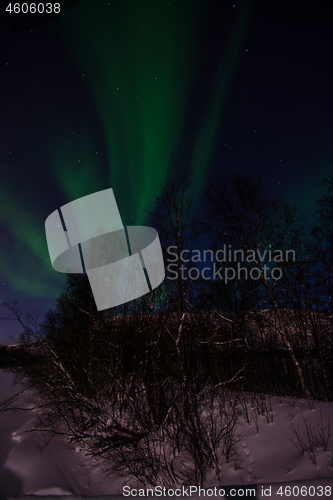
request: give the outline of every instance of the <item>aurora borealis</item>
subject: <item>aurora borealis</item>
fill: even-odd
[[[117,192],[122,191],[124,185],[128,186],[128,195],[126,203],[138,224],[145,222],[144,210],[152,208],[157,186],[177,173],[178,156],[187,137],[186,117],[194,103],[191,97],[196,79],[195,69],[202,63],[195,55],[203,47],[206,31],[197,27],[198,19],[205,10],[199,1],[186,2],[125,2],[108,5],[111,13],[105,18],[105,7],[100,3],[92,10],[80,10],[74,27],[70,24],[66,38],[85,80],[86,85],[92,96],[103,127],[106,148],[109,180]],[[244,32],[245,12],[249,7],[245,3],[232,21],[237,28],[221,49],[222,61],[220,65],[223,69],[213,81],[206,115],[196,125],[191,138],[193,144],[188,155],[188,161],[193,172],[194,190],[198,190],[214,149],[220,118],[228,87],[232,79],[232,66],[236,63]],[[55,161],[55,175],[71,198],[79,197],[79,192],[70,175],[63,177],[64,161]]]
[[[248,170],[262,177],[270,190],[306,207],[312,205],[322,191],[318,186],[322,178],[332,175],[332,39],[328,8],[306,7],[286,2],[193,0],[165,1],[99,1],[81,0],[69,13],[48,23],[12,34],[7,17],[2,14],[0,68],[0,171],[0,274],[1,298],[21,299],[23,306],[46,310],[60,293],[66,277],[52,270],[45,240],[44,225],[46,217],[58,207],[75,199],[102,189],[113,188],[124,224],[143,224],[147,220],[145,210],[152,210],[162,182],[175,178],[185,166],[193,173],[193,191],[199,201],[207,182],[217,170]],[[8,325],[1,323],[0,334],[5,339]]]

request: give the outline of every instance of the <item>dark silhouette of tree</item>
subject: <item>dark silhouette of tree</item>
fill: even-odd
[[[320,280],[321,288],[322,290],[323,302],[327,304],[332,313],[333,311],[333,193],[333,178],[323,179],[322,184],[327,188],[327,192],[318,201],[318,208],[315,214],[316,220],[313,226],[312,232],[316,248],[315,252],[317,261],[317,267],[319,267]]]
[[[149,224],[156,228],[161,238],[166,267],[169,263],[167,249],[173,246],[172,253],[177,255],[177,259],[172,267],[172,277],[176,278],[169,281],[169,285],[174,291],[179,318],[181,318],[184,312],[192,309],[193,304],[190,302],[193,297],[188,280],[182,279],[182,274],[181,270],[182,262],[181,256],[183,251],[193,248],[199,234],[192,211],[193,196],[191,196],[190,191],[191,182],[189,173],[185,172],[180,174],[177,180],[170,182],[161,187],[161,194],[155,197],[156,207],[153,212],[148,212],[150,215]]]
[[[301,368],[289,339],[283,307],[278,290],[278,281],[270,278],[265,273],[265,265],[270,264],[267,256],[262,260],[263,252],[271,248],[286,251],[294,248],[297,232],[298,214],[296,210],[277,198],[270,197],[264,192],[261,180],[245,174],[237,174],[233,176],[224,175],[214,181],[206,192],[206,206],[208,214],[207,229],[215,234],[221,244],[230,244],[233,249],[243,250],[244,255],[252,251],[253,259],[248,262],[250,268],[255,269],[256,277],[277,315],[279,323],[279,329],[285,348],[288,352],[304,397],[308,398],[309,394]],[[285,267],[282,261],[280,266]]]

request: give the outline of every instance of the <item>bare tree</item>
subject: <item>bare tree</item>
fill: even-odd
[[[333,312],[333,193],[333,177],[322,180],[322,185],[326,187],[327,191],[318,201],[318,208],[315,214],[316,221],[313,225],[312,232],[316,248],[315,251],[317,262],[317,267],[323,279],[320,280],[322,286],[324,298],[324,302],[328,303],[331,312]]]
[[[261,181],[249,175],[237,174],[232,177],[225,175],[212,183],[206,194],[206,204],[209,220],[207,224],[207,231],[214,232],[220,244],[228,244],[234,249],[241,249],[246,256],[250,254],[252,258],[247,260],[249,267],[256,270],[255,278],[260,283],[277,315],[279,323],[279,331],[285,347],[291,360],[304,397],[309,398],[309,392],[306,386],[302,370],[296,356],[288,335],[284,311],[279,292],[278,281],[270,278],[265,271],[265,266],[271,266],[268,249],[283,251],[293,249],[298,242],[298,233],[297,229],[298,213],[296,209],[289,206],[280,200],[269,196],[264,193]],[[286,267],[286,262],[281,262],[280,266]]]
[[[191,308],[189,300],[191,296],[189,281],[182,278],[181,268],[183,251],[192,248],[194,241],[198,236],[198,232],[192,212],[192,207],[193,197],[190,193],[191,182],[189,173],[185,172],[180,174],[177,180],[166,184],[161,187],[161,194],[155,197],[156,205],[156,209],[152,212],[147,212],[151,215],[149,223],[157,229],[162,241],[165,259],[169,258],[166,252],[167,248],[174,247],[173,252],[177,257],[173,267],[176,278],[170,282],[175,284],[175,288],[178,314],[180,319],[184,313]]]

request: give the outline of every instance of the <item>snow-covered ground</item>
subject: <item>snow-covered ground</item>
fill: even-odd
[[[223,464],[219,485],[249,485],[258,484],[258,498],[331,498],[333,494],[333,403],[314,402],[314,408],[306,401],[293,400],[289,398],[271,398],[272,412],[267,416],[258,416],[256,421],[253,414],[250,426],[245,420],[238,428],[239,441],[237,445],[237,454],[231,455],[229,463]],[[56,435],[45,448],[46,437],[38,432],[27,432],[33,427],[34,411],[2,411],[0,413],[0,500],[4,500],[9,496],[24,494],[45,494],[109,495],[122,493],[123,484],[129,484],[135,487],[135,483],[113,478],[103,479],[99,468],[90,464],[88,457],[66,441],[65,437]],[[0,371],[0,404],[19,392],[21,388],[12,385],[13,379],[12,374]],[[318,440],[323,434],[322,441],[327,441],[327,452],[319,445],[311,452],[302,453],[291,441],[297,442],[297,433],[300,437],[301,447],[310,439]],[[216,478],[214,474],[208,477],[206,487],[217,487]],[[21,403],[24,398],[23,394],[15,404]],[[264,485],[266,495],[262,495],[262,485]]]

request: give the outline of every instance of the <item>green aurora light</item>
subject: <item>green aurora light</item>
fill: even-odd
[[[60,127],[58,137],[53,137],[52,177],[68,202],[101,189],[113,188],[121,213],[132,217],[131,224],[145,224],[147,220],[146,210],[154,209],[154,199],[160,190],[160,185],[178,175],[180,151],[184,143],[191,144],[187,162],[193,175],[193,193],[198,192],[209,168],[221,123],[223,107],[231,84],[245,30],[248,13],[243,7],[234,16],[229,40],[224,41],[220,49],[222,68],[215,76],[199,75],[205,60],[203,15],[205,11],[205,4],[197,0],[179,2],[123,1],[110,6],[106,15],[104,3],[81,0],[78,6],[57,22],[76,66],[78,75],[82,74],[100,122],[100,128],[96,131],[91,123],[79,123],[74,135],[69,126]],[[12,289],[20,295],[40,297],[57,297],[61,275],[54,272],[50,262],[45,237],[41,232],[42,223],[40,210],[29,202],[29,207],[25,202],[25,192],[7,182],[0,187],[0,195],[4,206],[12,207],[5,216],[3,211],[0,221],[8,234],[10,251],[2,254],[0,265],[3,281],[10,284]],[[199,103],[194,99],[200,79],[209,81],[210,91],[202,99],[206,104],[205,118],[200,119],[189,132],[186,128],[190,113]],[[102,148],[106,154],[95,155]]]
[[[40,219],[37,208],[38,207],[30,206],[28,211],[23,201],[25,199],[18,186],[10,186],[7,180],[6,185],[0,185],[0,196],[3,206],[11,207],[11,209],[4,211],[0,211],[0,222],[6,229],[8,233],[10,252],[3,253],[0,262],[0,269],[2,280],[6,282],[10,282],[12,289],[25,295],[33,295],[37,297],[51,297],[56,296],[59,292],[57,285],[57,281],[50,263],[50,259],[45,239],[45,235],[41,233],[39,225],[35,222]],[[16,192],[15,205],[13,205],[13,200],[10,193]]]
[[[179,165],[177,161],[182,139],[188,140],[185,126],[188,109],[196,106],[197,102],[191,102],[191,95],[202,61],[198,55],[203,34],[200,30],[201,2],[197,1],[172,3],[147,1],[139,2],[126,0],[110,6],[108,16],[100,3],[96,3],[92,10],[83,0],[80,9],[74,9],[72,17],[67,19],[66,42],[71,48],[80,70],[86,79],[102,123],[108,158],[109,187],[113,188],[120,207],[125,204],[136,225],[146,223],[145,210],[152,210],[154,206],[154,197],[159,193],[159,185],[178,174]],[[239,53],[248,12],[243,7],[238,15],[230,41],[221,48],[222,69],[213,83],[212,97],[207,114],[197,126],[188,163],[193,176],[193,193],[197,192],[210,165],[216,143],[223,108]],[[73,152],[66,158],[66,151],[70,148],[64,144],[55,154],[54,175],[70,201],[91,192],[91,186],[97,184],[95,159],[78,165]]]

